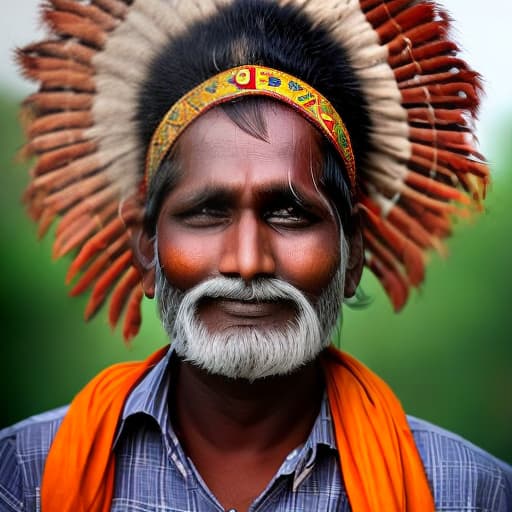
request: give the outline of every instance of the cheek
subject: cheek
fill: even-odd
[[[279,276],[308,294],[318,297],[332,279],[340,263],[340,250],[337,235],[325,233],[325,236],[316,236],[301,240],[295,240],[293,244],[282,244],[279,250]]]
[[[184,290],[194,286],[214,273],[215,262],[216,260],[214,243],[207,243],[199,238],[176,235],[159,236],[159,251],[160,263],[169,282],[180,290]]]

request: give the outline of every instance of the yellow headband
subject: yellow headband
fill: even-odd
[[[152,137],[147,154],[145,170],[142,186],[145,193],[153,175],[180,134],[199,116],[215,106],[243,96],[256,95],[272,97],[291,106],[309,120],[331,141],[343,160],[350,182],[352,193],[356,191],[356,175],[354,157],[348,132],[341,118],[329,101],[317,91],[303,81],[286,73],[265,67],[252,65],[233,68],[222,72],[199,85],[176,102],[165,115]]]

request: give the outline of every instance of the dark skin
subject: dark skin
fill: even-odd
[[[294,285],[314,303],[331,280],[340,263],[340,228],[330,205],[318,188],[320,156],[317,131],[298,114],[282,105],[264,108],[268,126],[268,141],[255,139],[238,128],[220,111],[214,109],[196,120],[180,137],[178,152],[184,174],[164,201],[158,218],[157,231],[160,262],[169,283],[185,291],[206,279],[219,275],[241,278],[248,282],[257,277],[276,277]],[[210,374],[186,362],[177,361],[170,393],[172,422],[183,446],[209,488],[224,508],[245,511],[263,491],[290,452],[306,441],[319,410],[323,389],[322,374],[317,360],[288,375],[271,377],[253,382]],[[287,303],[275,306],[212,301],[200,305],[198,316],[210,331],[238,327],[263,329],[285,323],[293,317],[294,311]],[[356,232],[349,241],[351,251],[346,266],[345,296],[353,296],[362,271],[362,245],[360,233]],[[154,270],[144,270],[143,285],[147,297],[154,297]],[[153,242],[144,234],[141,238],[141,253],[148,262],[153,258]]]

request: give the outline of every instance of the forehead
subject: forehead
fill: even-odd
[[[312,125],[296,112],[285,106],[278,104],[263,104],[262,115],[266,125],[266,133],[263,140],[248,133],[238,126],[219,108],[213,109],[194,121],[180,137],[177,152],[182,173],[177,187],[196,187],[211,184],[244,190],[248,187],[262,187],[285,183],[298,186],[315,187],[321,160],[320,147],[320,134]]]

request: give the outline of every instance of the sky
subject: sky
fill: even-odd
[[[454,33],[463,50],[463,56],[485,77],[486,94],[481,111],[478,133],[484,153],[493,153],[496,140],[496,131],[503,120],[512,118],[512,74],[509,55],[512,12],[512,3],[501,0],[444,0],[443,4],[450,12],[456,21]],[[12,47],[21,46],[38,39],[42,34],[38,21],[38,6],[41,0],[1,0],[9,6],[4,8],[3,15],[0,19],[0,86],[7,86],[21,95],[31,91],[35,87],[17,76],[16,69],[12,57]]]

